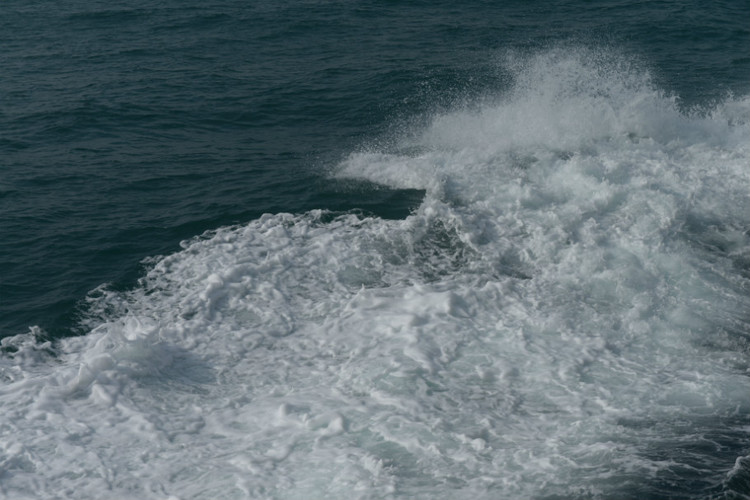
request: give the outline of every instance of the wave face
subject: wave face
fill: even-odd
[[[9,498],[416,498],[750,498],[750,168],[750,100],[732,96],[710,109],[684,111],[635,62],[607,51],[570,47],[501,58],[514,83],[510,91],[429,117],[427,124],[397,138],[387,147],[356,152],[332,169],[331,176],[426,192],[420,206],[403,221],[328,211],[267,215],[246,225],[221,228],[183,243],[183,251],[150,260],[150,269],[133,290],[118,293],[103,286],[90,294],[86,335],[40,346],[27,335],[3,339],[1,402],[4,441],[0,446],[0,491]]]

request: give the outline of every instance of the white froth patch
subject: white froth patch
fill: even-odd
[[[750,363],[747,351],[750,265],[748,148],[739,138],[748,136],[747,100],[728,101],[711,115],[693,116],[678,112],[673,99],[654,89],[647,75],[621,60],[607,62],[588,53],[551,52],[515,62],[517,87],[481,109],[443,114],[405,147],[422,153],[410,155],[395,151],[351,155],[338,174],[428,191],[422,207],[404,221],[391,221],[347,215],[331,219],[322,213],[267,215],[242,227],[223,228],[185,243],[183,251],[157,260],[136,289],[121,295],[102,289],[92,294],[90,334],[60,342],[54,359],[25,338],[2,341],[16,350],[1,359],[0,493],[10,498],[457,498],[630,497],[684,481],[695,481],[686,495],[715,492],[745,474]],[[711,451],[690,444],[713,442]]]

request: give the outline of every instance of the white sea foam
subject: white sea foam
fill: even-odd
[[[157,260],[135,290],[117,294],[103,287],[91,295],[90,334],[60,342],[55,354],[23,337],[3,340],[15,353],[0,359],[4,384],[0,389],[0,493],[10,498],[582,498],[656,497],[667,486],[701,498],[747,480],[750,308],[750,120],[748,98],[730,98],[712,112],[681,113],[674,99],[656,89],[645,72],[609,54],[577,49],[507,59],[517,81],[513,89],[473,109],[448,112],[389,150],[355,153],[337,167],[335,175],[427,190],[424,202],[410,218],[395,221],[321,213],[267,215],[244,226],[223,228],[185,243],[183,251]]]

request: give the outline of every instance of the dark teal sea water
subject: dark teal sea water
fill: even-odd
[[[142,272],[139,263],[144,257],[174,251],[181,240],[227,224],[246,222],[266,212],[298,212],[314,208],[341,210],[359,208],[388,216],[401,217],[416,201],[359,186],[355,194],[325,178],[330,165],[364,143],[375,141],[400,124],[481,95],[502,93],[510,81],[497,60],[508,51],[538,51],[561,45],[596,47],[635,59],[664,91],[678,96],[683,107],[709,106],[732,93],[744,95],[750,87],[750,38],[747,2],[579,3],[477,2],[462,6],[429,2],[304,2],[287,4],[227,1],[214,3],[66,2],[65,6],[43,3],[5,2],[0,22],[2,80],[0,84],[2,167],[0,190],[1,336],[15,335],[37,324],[54,338],[76,332],[77,305],[91,289],[106,281],[129,287]]]
[[[5,0],[0,6],[0,338],[4,338],[0,401],[0,496],[12,498],[391,498],[750,498],[750,152],[750,3],[746,1],[457,2],[389,1],[38,1]]]

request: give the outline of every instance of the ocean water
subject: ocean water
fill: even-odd
[[[27,2],[8,0],[0,10],[0,499],[168,499],[746,499],[750,498],[750,27],[748,2],[389,2],[299,1]]]

